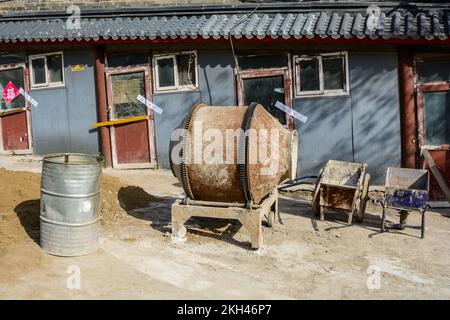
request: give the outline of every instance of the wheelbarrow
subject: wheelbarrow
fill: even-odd
[[[426,170],[401,168],[389,167],[387,170],[385,188],[385,196],[382,202],[383,210],[381,228],[381,232],[384,232],[386,228],[398,229],[402,230],[406,228],[421,228],[421,238],[423,239],[425,235],[425,214],[428,207],[427,203],[428,199],[429,185],[429,172]],[[388,207],[397,210],[400,214],[400,223],[387,226],[386,221],[386,215]],[[407,217],[410,211],[417,211],[421,213],[421,226],[406,225]]]
[[[365,215],[366,204],[368,197],[370,179],[370,175],[366,172],[367,164],[363,163],[356,163],[333,160],[329,160],[324,168],[320,172],[315,188],[311,205],[313,211],[316,215],[320,215],[320,220],[323,221],[327,209],[332,209],[345,212],[348,216],[348,224],[351,225],[353,216],[356,216],[358,222],[362,222]]]

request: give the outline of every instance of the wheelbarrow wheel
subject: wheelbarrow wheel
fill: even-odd
[[[360,198],[360,202],[358,218],[357,218],[359,223],[363,222],[365,216],[366,204],[366,203],[368,199],[369,192],[370,178],[370,174],[366,173],[363,182],[362,190]]]
[[[315,187],[313,193],[312,201],[311,203],[312,211],[315,216],[319,216],[320,212],[320,187],[320,182],[323,171],[323,169],[321,169],[318,176]]]

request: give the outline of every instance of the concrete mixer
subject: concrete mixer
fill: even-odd
[[[186,197],[172,206],[172,233],[176,240],[184,239],[186,232],[184,224],[191,216],[238,219],[251,234],[253,248],[259,248],[262,242],[261,227],[262,217],[266,216],[271,226],[278,209],[278,201],[277,186],[283,181],[294,178],[296,174],[298,139],[297,132],[288,130],[262,106],[256,103],[246,106],[208,106],[201,103],[194,105],[179,128],[174,131],[169,148],[171,169],[186,193]]]

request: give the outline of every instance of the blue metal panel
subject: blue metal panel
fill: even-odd
[[[232,54],[229,52],[204,52],[198,51],[199,76],[202,101],[210,105],[222,106],[227,105],[236,105],[236,84],[234,80],[234,60]]]
[[[231,53],[205,52],[198,51],[198,58],[199,90],[161,93],[155,93],[152,101],[164,110],[161,115],[155,114],[155,120],[156,142],[157,149],[158,165],[161,168],[169,168],[169,144],[172,131],[179,126],[194,104],[200,102],[204,102],[210,105],[236,105],[237,102],[235,84],[233,72],[233,59]]]
[[[99,138],[98,129],[92,129],[92,124],[97,122],[96,96],[94,67],[95,61],[94,51],[70,51],[65,53],[64,59],[65,63],[65,78],[67,90],[67,96],[70,139],[70,146],[71,152],[93,154],[99,152]],[[70,66],[80,64],[86,65],[84,71],[78,71],[72,72]]]
[[[350,84],[351,96],[337,97],[298,98],[294,100],[294,109],[308,116],[308,122],[304,124],[296,121],[295,125],[299,133],[299,170],[298,175],[308,175],[317,174],[329,159],[360,162],[368,162],[368,171],[371,175],[372,183],[383,183],[386,170],[388,166],[400,166],[401,160],[401,145],[397,66],[397,57],[395,53],[349,53]]]
[[[400,109],[398,87],[398,74],[397,55],[393,53],[351,53],[349,57],[349,65],[351,76],[350,80],[352,99],[355,161],[368,163],[368,171],[371,175],[373,183],[383,183],[387,167],[391,166],[396,167],[401,166],[401,142],[400,119]]]
[[[156,147],[157,149],[157,161],[160,168],[170,168],[169,157],[169,144],[172,133],[173,130],[179,127],[185,117],[191,109],[194,104],[201,101],[201,92],[197,90],[195,91],[179,92],[172,93],[156,94],[153,97],[153,102],[159,106],[164,110],[161,115],[155,114]]]
[[[31,90],[30,95],[39,103],[38,107],[32,107],[31,111],[33,142],[34,152],[39,155],[56,152],[70,152],[69,133],[68,123],[67,102],[67,97],[66,88],[55,88],[51,89],[43,89]]]
[[[30,93],[39,103],[38,108],[32,108],[32,127],[34,146],[34,152],[39,155],[56,152],[99,153],[99,139],[97,130],[92,130],[91,127],[97,120],[94,67],[94,56],[92,52],[86,51],[66,51],[64,54],[65,88],[52,88],[32,89]],[[85,70],[80,72],[72,72],[70,66],[75,64],[85,64]]]
[[[391,207],[402,209],[406,209],[425,210],[427,206],[428,192],[423,190],[404,189],[394,188],[386,188],[385,200],[386,206]]]
[[[299,142],[298,169],[297,176],[312,175],[317,175],[320,170],[326,163],[330,159],[346,161],[353,161],[352,138],[351,107],[351,100],[349,96],[339,96],[341,97],[301,98],[294,99],[294,109],[299,112],[304,114],[309,118],[305,124],[295,120],[295,127],[299,133]]]

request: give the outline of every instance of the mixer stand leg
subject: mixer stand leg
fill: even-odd
[[[192,215],[186,215],[183,210],[180,209],[183,209],[179,207],[176,207],[172,208],[172,236],[173,240],[178,241],[186,241],[187,237],[186,236],[187,230],[184,224],[188,221],[191,216]]]
[[[239,220],[247,231],[249,232],[251,239],[251,249],[259,249],[262,245],[263,239],[262,235],[261,220],[261,212],[258,210],[250,210],[248,214],[241,218]]]

